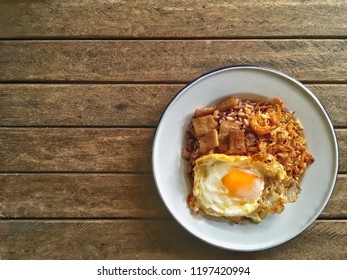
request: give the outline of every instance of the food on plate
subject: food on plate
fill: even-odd
[[[183,150],[183,156],[188,162],[188,174],[192,180],[193,188],[187,199],[188,205],[195,214],[203,213],[215,217],[225,218],[237,223],[246,218],[258,223],[270,213],[281,213],[284,209],[284,203],[294,202],[298,199],[300,191],[300,179],[305,170],[314,160],[312,156],[308,151],[300,122],[293,117],[293,113],[287,111],[283,101],[277,98],[267,99],[245,99],[229,97],[215,105],[208,107],[196,109],[186,135],[186,143]]]
[[[265,213],[279,213],[283,211],[283,203],[292,202],[296,200],[300,189],[297,181],[287,175],[283,167],[272,155],[262,156],[230,156],[223,154],[208,154],[197,159],[194,171],[194,187],[193,191],[194,207],[198,207],[207,214],[212,216],[229,218],[235,222],[239,221],[242,217],[251,219],[259,222]]]

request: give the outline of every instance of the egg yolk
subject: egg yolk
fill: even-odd
[[[223,184],[228,190],[228,195],[231,197],[241,199],[251,199],[257,197],[260,192],[262,191],[263,187],[262,180],[257,174],[247,171],[240,169],[233,169],[222,178],[221,180]]]

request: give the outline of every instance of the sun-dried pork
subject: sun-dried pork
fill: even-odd
[[[223,120],[220,122],[219,135],[219,148],[220,152],[227,152],[229,149],[229,133],[232,128],[235,129],[239,129],[239,127],[236,123],[235,121],[229,120]]]
[[[211,130],[206,134],[203,136],[198,138],[199,145],[199,149],[201,153],[205,153],[219,146],[218,133],[216,129],[212,129],[214,130]]]
[[[245,138],[244,132],[240,129],[236,129],[232,128],[229,133],[229,149],[227,153],[230,154],[239,155],[243,155],[246,153]]]
[[[218,125],[212,115],[206,115],[208,116],[199,117],[192,120],[194,126],[194,130],[197,137],[203,136],[204,135],[213,129],[215,129],[217,126]]]

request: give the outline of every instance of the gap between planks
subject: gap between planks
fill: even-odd
[[[29,80],[31,81],[23,80],[0,81],[0,86],[1,84],[8,85],[6,84],[17,85],[52,85],[50,84],[57,85],[120,85],[125,86],[129,85],[146,86],[154,85],[165,86],[180,86],[184,87],[196,80],[178,81],[86,81],[82,80],[66,81],[42,80]],[[336,81],[316,80],[318,81],[310,80],[306,81],[301,79],[299,82],[305,85],[347,85],[347,82],[343,81]],[[251,64],[247,66],[252,66]],[[232,67],[232,65],[229,66]]]
[[[51,221],[75,222],[82,221],[80,222],[95,221],[108,221],[113,222],[111,221],[128,220],[137,220],[141,221],[145,220],[152,221],[177,221],[173,217],[169,216],[165,217],[166,216],[160,217],[121,217],[123,216],[115,217],[109,217],[79,217],[73,218],[69,217],[63,218],[65,217],[48,217],[50,218],[42,217],[24,217],[26,218],[18,217],[0,217],[0,221],[15,221],[19,222],[42,221],[46,221],[50,222]],[[331,218],[327,217],[321,218],[323,217],[319,217],[314,221],[325,222],[347,222],[347,218],[341,218],[333,217]]]
[[[38,37],[34,36],[12,37],[0,37],[0,41],[47,41],[45,40],[54,41],[124,41],[122,40],[131,41],[192,41],[217,40],[221,41],[240,40],[282,40],[342,40],[347,39],[347,35],[326,35],[316,36],[312,35],[296,36],[241,36],[240,37],[234,36],[218,36],[214,37],[210,36],[190,37],[153,37],[149,36],[145,37],[125,36],[101,36],[103,37],[92,36],[88,37],[88,36],[83,37],[75,36],[64,37],[60,36],[46,36]]]

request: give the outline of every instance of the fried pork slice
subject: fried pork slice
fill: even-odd
[[[199,108],[195,110],[194,117],[196,118],[204,116],[211,114],[216,110],[215,106],[211,107],[209,107]]]
[[[206,134],[217,127],[217,123],[213,117],[212,115],[207,115],[205,116],[196,118],[192,120],[194,126],[194,130],[197,137],[198,137],[202,136]]]
[[[229,134],[229,149],[227,152],[228,154],[243,155],[246,153],[245,138],[244,132],[240,129],[239,128],[237,129],[231,128]]]
[[[201,153],[205,153],[219,146],[218,133],[216,129],[213,129],[211,130],[203,136],[198,138],[199,145],[199,149]]]
[[[239,127],[234,120],[223,120],[220,122],[219,135],[219,148],[220,152],[224,153],[228,151],[229,149],[229,133],[231,129],[239,129]]]
[[[220,111],[221,112],[226,111],[230,109],[239,104],[239,99],[233,97],[229,97],[223,100],[219,103],[216,105],[216,109]]]

